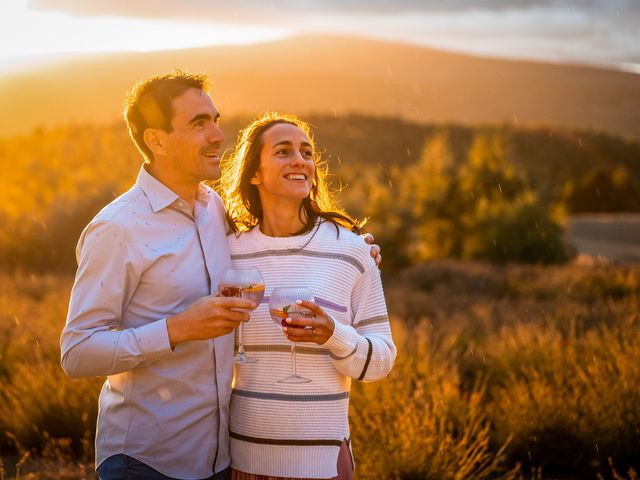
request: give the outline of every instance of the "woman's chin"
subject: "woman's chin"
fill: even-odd
[[[288,192],[285,196],[286,196],[292,200],[300,201],[301,202],[310,195],[310,189],[299,189],[292,191]]]

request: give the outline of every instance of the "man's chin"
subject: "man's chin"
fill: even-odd
[[[215,166],[217,167],[212,167],[207,169],[205,172],[204,176],[204,180],[209,181],[214,181],[219,179],[221,175],[221,170],[219,166]]]

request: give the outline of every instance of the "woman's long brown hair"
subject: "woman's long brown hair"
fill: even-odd
[[[332,222],[336,227],[341,226],[360,234],[362,225],[337,205],[327,183],[327,166],[316,152],[315,144],[310,127],[307,123],[292,115],[269,112],[252,121],[239,135],[237,143],[230,156],[223,160],[223,173],[220,183],[224,203],[227,210],[230,227],[234,231],[246,231],[256,226],[263,219],[263,209],[257,187],[250,183],[260,165],[260,156],[263,146],[263,134],[271,127],[277,124],[288,123],[301,129],[309,139],[313,152],[313,159],[316,167],[310,193],[302,202],[300,214],[305,225],[299,232],[292,232],[292,235],[304,234],[312,229],[319,218]]]

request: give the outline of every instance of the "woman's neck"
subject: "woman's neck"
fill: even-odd
[[[287,203],[276,205],[271,204],[267,206],[263,205],[263,218],[259,226],[262,233],[268,236],[275,237],[283,237],[292,236],[292,234],[301,230],[305,225],[306,215],[300,203],[296,204]]]

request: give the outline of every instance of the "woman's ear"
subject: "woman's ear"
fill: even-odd
[[[261,184],[261,180],[260,177],[259,172],[256,172],[250,180],[250,184],[254,185],[258,185]]]
[[[162,155],[166,154],[163,135],[161,130],[151,128],[147,128],[143,134],[143,139],[145,143],[154,155]]]

